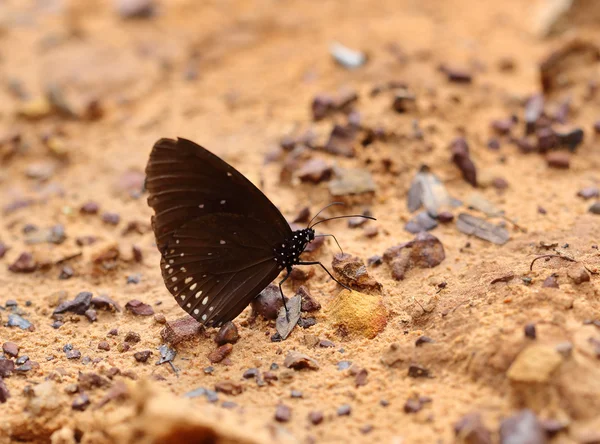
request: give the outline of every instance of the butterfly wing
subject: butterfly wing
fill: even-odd
[[[273,247],[291,236],[291,230],[286,220],[266,196],[240,173],[221,159],[194,143],[183,139],[161,139],[154,145],[146,171],[146,187],[149,192],[148,204],[156,211],[152,221],[158,247],[162,254],[161,269],[167,287],[181,307],[200,322],[216,326],[235,318],[263,288],[277,276],[280,270],[274,256]]]

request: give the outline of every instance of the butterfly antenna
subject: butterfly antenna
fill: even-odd
[[[354,214],[356,215],[350,215],[338,216],[325,219],[322,220],[315,223],[308,228],[312,228],[318,224],[332,220],[346,218],[356,217],[363,218],[371,220],[378,220],[372,216],[368,216],[359,214]]]
[[[330,207],[336,205],[345,205],[345,203],[341,202],[333,202],[321,209],[309,222],[307,226],[307,228],[310,228],[311,223],[325,210]]]
[[[320,235],[315,235],[315,237],[328,237],[328,236],[333,238],[340,250],[342,254],[344,254],[343,250],[336,238],[333,234],[318,234]]]

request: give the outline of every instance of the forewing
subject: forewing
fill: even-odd
[[[160,139],[153,147],[146,170],[146,188],[149,192],[148,202],[155,212],[152,222],[158,246],[161,251],[172,238],[175,231],[191,221],[200,217],[219,213],[236,214],[264,222],[265,238],[271,245],[289,237],[291,230],[285,218],[266,196],[237,170],[202,147],[188,140],[180,138],[176,140],[170,139]]]

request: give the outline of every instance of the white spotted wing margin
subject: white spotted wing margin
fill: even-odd
[[[148,204],[156,211],[151,221],[158,247],[162,254],[161,269],[166,286],[183,309],[200,322],[209,326],[218,326],[237,317],[256,295],[278,276],[280,271],[274,258],[273,246],[291,237],[291,230],[286,220],[266,196],[240,173],[228,164],[202,147],[184,139],[161,139],[154,145],[146,171],[146,187],[149,193]]]

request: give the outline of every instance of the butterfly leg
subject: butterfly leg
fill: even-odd
[[[301,261],[296,265],[318,265],[322,267],[330,277],[333,280],[340,285],[346,289],[351,290],[348,286],[338,281],[323,264],[319,261],[311,261],[307,262]]]
[[[288,269],[287,272],[286,276],[279,282],[279,287],[283,304],[284,308],[285,308],[286,316],[287,321],[289,322],[289,311],[288,311],[286,303],[284,294],[282,288],[283,283],[287,280],[290,275],[292,269]]]

